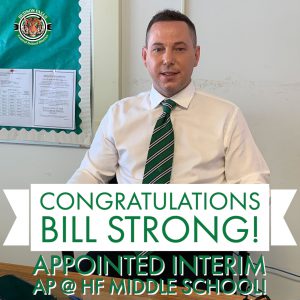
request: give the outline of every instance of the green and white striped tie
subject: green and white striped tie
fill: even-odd
[[[157,121],[151,139],[146,163],[144,173],[143,184],[153,184],[157,183],[162,184],[166,184],[170,183],[172,168],[174,149],[174,134],[170,116],[171,111],[177,105],[172,99],[167,99],[160,103],[163,107],[163,112]]]
[[[173,128],[170,117],[171,110],[177,105],[172,99],[168,99],[161,102],[163,108],[163,112],[157,121],[151,139],[146,163],[144,173],[143,184],[152,184],[157,183],[162,184],[166,184],[170,183],[172,168],[174,149],[174,135]],[[136,256],[146,256],[150,255],[151,251],[145,251],[141,252],[136,250]]]

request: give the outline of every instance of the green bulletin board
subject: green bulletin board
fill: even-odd
[[[75,90],[75,110],[74,114],[75,120],[75,128],[71,129],[7,126],[1,123],[0,130],[0,141],[26,143],[41,143],[89,146],[91,139],[90,90],[91,68],[90,64],[91,32],[90,26],[91,12],[91,5],[90,0],[53,0],[49,1],[41,0],[2,0],[0,6],[0,69],[32,69],[34,74],[34,69],[53,70],[72,70],[76,71]]]

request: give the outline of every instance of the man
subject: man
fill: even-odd
[[[118,183],[142,183],[147,159],[149,146],[154,127],[163,110],[160,104],[163,100],[171,98],[177,104],[170,114],[174,135],[173,158],[170,183],[267,183],[269,176],[269,170],[264,160],[256,146],[246,123],[239,109],[233,104],[202,92],[197,92],[191,81],[192,72],[199,62],[200,49],[197,45],[195,28],[193,23],[184,15],[177,12],[166,10],[155,15],[148,25],[146,37],[146,44],[142,51],[142,58],[153,82],[151,91],[121,100],[111,106],[101,123],[90,149],[86,154],[80,167],[71,178],[69,183],[106,183],[116,175]]]
[[[145,46],[142,51],[143,61],[152,79],[153,85],[151,91],[121,100],[111,106],[101,123],[93,142],[80,166],[68,183],[107,183],[116,175],[118,183],[260,183],[268,183],[269,170],[254,142],[246,123],[239,109],[232,103],[201,92],[197,92],[191,80],[193,69],[199,64],[200,48],[197,44],[195,25],[184,15],[176,11],[165,10],[155,15],[148,25]],[[171,255],[155,253],[164,257],[167,265],[171,264]],[[191,259],[192,253],[185,253],[187,259]],[[169,277],[166,271],[161,277]],[[162,136],[157,134],[164,130]],[[194,274],[188,274],[190,279]]]

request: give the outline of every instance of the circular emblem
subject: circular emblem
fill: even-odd
[[[52,27],[49,17],[43,12],[37,9],[29,9],[24,11],[18,16],[14,25],[14,30],[18,38],[23,42],[29,45],[33,46],[38,45],[46,41],[50,34]]]

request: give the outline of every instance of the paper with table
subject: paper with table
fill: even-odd
[[[76,85],[76,71],[74,70],[15,69],[0,69],[0,126],[40,128],[66,129],[71,130],[75,129],[75,107]]]

